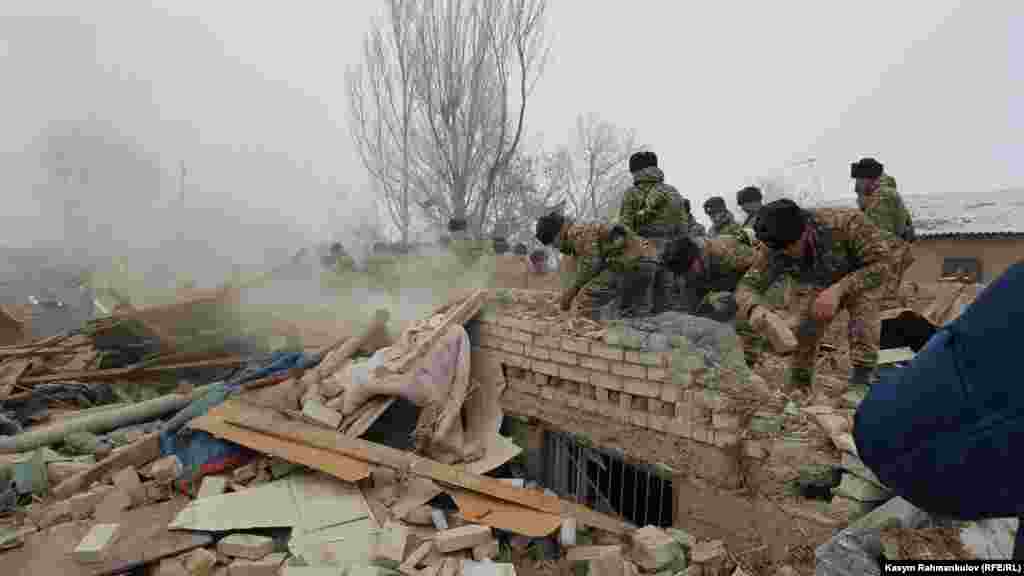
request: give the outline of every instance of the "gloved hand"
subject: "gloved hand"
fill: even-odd
[[[749,313],[749,321],[754,330],[765,335],[769,340],[774,350],[779,353],[785,353],[794,350],[799,344],[785,320],[763,306],[757,306]]]

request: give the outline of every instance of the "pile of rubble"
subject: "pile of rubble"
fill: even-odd
[[[41,341],[0,348],[0,399],[6,426],[0,439],[0,557],[11,574],[306,575],[328,574],[428,576],[591,573],[596,576],[730,576],[802,573],[815,564],[814,552],[794,553],[793,566],[772,566],[758,550],[728,550],[721,539],[698,539],[682,530],[635,526],[567,500],[511,474],[510,464],[524,449],[500,434],[505,378],[474,378],[469,331],[491,295],[483,291],[457,295],[392,340],[385,331],[388,314],[379,310],[361,333],[340,335],[319,347],[267,353],[223,330],[238,292],[222,289],[159,308],[122,310],[76,331]],[[850,432],[851,412],[829,406],[786,407],[813,421],[841,456],[840,466],[804,473],[798,480],[804,498],[821,493],[847,506],[849,518],[872,518],[892,508],[892,494],[858,461]],[[504,314],[549,325],[566,336],[596,339],[607,335],[607,326],[581,320],[566,322],[550,294],[495,291]],[[818,564],[852,565],[857,533],[848,528],[818,548]],[[876,540],[890,554],[907,553],[906,540],[890,531]],[[993,540],[974,527],[975,555]]]

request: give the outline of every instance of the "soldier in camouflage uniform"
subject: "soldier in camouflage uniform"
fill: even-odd
[[[563,292],[560,301],[561,309],[596,320],[607,320],[617,317],[620,312],[628,312],[630,303],[623,299],[630,292],[616,294],[617,289],[625,283],[651,281],[657,262],[657,251],[653,244],[638,236],[622,224],[592,223],[576,223],[555,211],[537,220],[535,237],[543,245],[556,247],[562,254],[573,257],[578,263],[574,284]]]
[[[851,176],[854,180],[858,206],[872,222],[893,236],[893,249],[898,255],[892,277],[892,281],[887,290],[887,295],[894,295],[898,293],[904,273],[914,261],[911,244],[915,241],[915,233],[911,216],[898,192],[895,179],[884,173],[884,166],[873,158],[864,158],[851,165]]]
[[[739,238],[744,235],[742,228],[735,220],[732,214],[727,208],[724,198],[716,196],[708,199],[704,204],[704,210],[712,223],[712,227],[708,235],[712,238],[718,237],[724,235],[729,235]]]
[[[634,183],[624,194],[620,210],[619,220],[623,225],[654,245],[660,258],[669,241],[688,232],[689,220],[684,210],[684,198],[673,186],[666,184],[664,174],[657,166],[657,157],[652,151],[636,152],[629,158],[629,167]],[[651,290],[650,302],[651,308],[640,312],[658,313],[667,308],[675,291],[675,280],[664,270],[658,268]]]
[[[781,277],[788,277],[810,298],[801,306],[797,349],[790,361],[787,385],[810,389],[813,384],[815,363],[820,342],[830,322],[841,308],[849,312],[848,334],[852,369],[850,380],[851,393],[864,394],[873,377],[877,363],[880,333],[879,300],[893,269],[893,257],[886,233],[855,209],[831,208],[804,211],[791,200],[783,199],[767,204],[759,213],[756,234],[761,245],[754,262],[737,286],[736,297],[740,317],[747,319],[756,328],[762,325],[763,317],[771,313],[764,299],[764,292]]]

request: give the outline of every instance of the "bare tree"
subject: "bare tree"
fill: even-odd
[[[630,175],[628,169],[628,159],[633,152],[639,150],[634,131],[620,129],[591,112],[590,114],[577,116],[575,139],[572,145],[572,155],[562,155],[572,163],[567,171],[569,188],[567,197],[578,218],[597,219],[609,216],[620,202],[622,193],[630,185]]]
[[[413,137],[413,112],[416,105],[413,88],[414,69],[412,44],[415,24],[419,15],[417,2],[408,0],[388,0],[389,17],[386,24],[374,24],[364,42],[364,65],[349,71],[346,79],[350,106],[350,129],[362,162],[381,191],[388,214],[400,234],[403,247],[408,245],[412,216],[411,141]]]
[[[383,188],[401,228],[408,230],[411,223],[410,207],[417,204],[425,217],[436,225],[453,216],[469,218],[472,229],[478,232],[490,217],[491,205],[501,177],[515,155],[522,135],[527,102],[541,73],[547,52],[543,28],[546,0],[389,0],[390,27],[385,31],[379,26],[368,36],[364,67],[349,75],[353,136],[372,177],[387,184]]]

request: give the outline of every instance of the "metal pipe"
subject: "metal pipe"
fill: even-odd
[[[171,394],[127,406],[121,406],[85,416],[56,423],[52,425],[24,432],[14,436],[0,437],[0,454],[27,452],[40,447],[61,442],[68,434],[79,432],[103,433],[126,426],[151,421],[173,412],[180,410],[208,392],[208,386],[197,387],[190,395]]]

